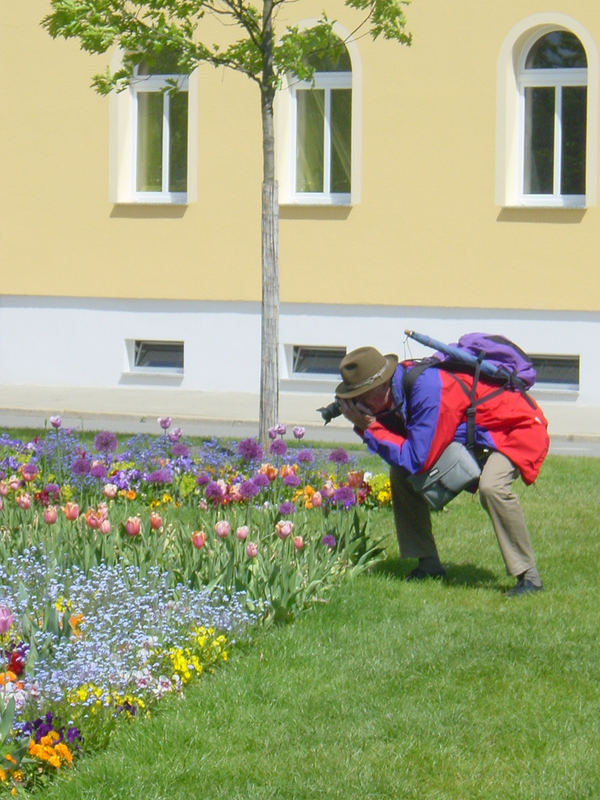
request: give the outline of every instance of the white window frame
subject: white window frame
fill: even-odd
[[[292,92],[298,79],[289,76],[280,91],[276,93],[274,109],[276,136],[276,168],[279,193],[279,205],[284,206],[328,206],[349,207],[361,203],[362,162],[363,71],[360,51],[349,30],[339,23],[333,22],[333,32],[344,44],[350,58],[351,66],[351,73],[337,73],[338,75],[351,74],[352,107],[351,112],[351,190],[350,194],[324,196],[320,193],[295,193],[296,125],[295,113],[292,121]],[[306,19],[297,23],[298,29],[304,30],[318,24],[318,19]],[[317,73],[330,76],[335,73]]]
[[[525,57],[534,41],[546,34],[558,30],[564,30],[576,35],[586,52],[587,65],[586,180],[586,194],[574,208],[587,208],[596,205],[598,196],[600,64],[597,47],[593,37],[579,21],[568,15],[552,12],[540,12],[524,18],[513,27],[505,38],[499,53],[497,65],[496,165],[496,190],[495,197],[497,206],[511,208],[573,208],[561,200],[548,202],[548,195],[523,195],[524,107],[519,81]],[[538,74],[544,70],[534,70]]]
[[[194,70],[190,76],[175,75],[139,76],[135,82],[136,90],[131,89],[120,92],[112,92],[110,96],[110,112],[109,197],[113,204],[158,205],[187,205],[198,200],[198,70]],[[142,81],[147,91],[157,78],[161,86],[170,78],[175,78],[188,92],[187,193],[151,192],[136,192],[135,187],[137,127],[137,105],[134,92],[142,90]],[[111,69],[114,72],[122,66],[122,52],[116,51],[111,62]]]
[[[545,31],[532,36],[521,52],[518,73],[519,103],[519,171],[520,203],[525,206],[548,207],[585,207],[585,195],[563,195],[560,190],[562,163],[562,91],[564,87],[575,86],[588,88],[587,68],[574,68],[526,69],[525,64],[528,54],[537,41],[552,31]],[[524,193],[525,172],[524,165],[525,152],[526,88],[540,88],[552,87],[555,91],[554,136],[553,175],[553,194],[541,194]]]
[[[291,197],[293,203],[306,203],[328,205],[349,205],[351,201],[351,191],[347,193],[334,193],[330,191],[331,177],[331,93],[333,89],[352,89],[352,72],[314,72],[314,82],[292,81],[290,85],[290,148],[289,152],[290,162],[289,166],[290,182],[292,188]],[[297,166],[297,90],[324,90],[324,153],[323,178],[324,188],[322,192],[296,192]],[[352,188],[352,171],[350,184]],[[352,154],[352,140],[350,144]]]
[[[170,172],[170,161],[169,154],[170,140],[169,115],[171,96],[168,89],[173,87],[173,82],[177,83],[177,91],[187,94],[189,116],[189,89],[187,76],[175,74],[136,76],[130,87],[131,99],[131,129],[132,133],[130,143],[132,150],[130,160],[130,193],[134,201],[150,203],[183,204],[187,203],[187,192],[172,192],[168,191]],[[137,172],[138,112],[138,96],[143,93],[158,93],[163,92],[163,112],[162,116],[163,126],[162,149],[162,190],[158,192],[141,192],[136,190]],[[188,161],[189,159],[189,144],[188,146]]]

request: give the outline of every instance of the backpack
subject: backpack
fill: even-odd
[[[536,371],[532,362],[524,351],[517,345],[502,335],[496,335],[481,333],[469,333],[462,336],[457,343],[449,345],[448,349],[456,348],[460,351],[465,351],[475,357],[481,364],[481,374],[504,383],[508,389],[519,391],[526,391],[534,385],[536,378]],[[434,357],[443,362],[454,360],[454,356],[445,352],[437,352]],[[495,369],[489,370],[491,364]]]
[[[438,348],[438,352],[432,357],[413,362],[413,369],[405,370],[402,383],[405,399],[409,395],[413,385],[418,377],[425,369],[433,367],[447,371],[459,384],[469,400],[469,406],[466,410],[467,436],[467,449],[473,453],[475,446],[475,414],[477,406],[507,390],[518,391],[531,406],[536,407],[526,391],[535,383],[536,373],[533,364],[521,348],[503,336],[480,333],[471,333],[463,335],[456,344],[447,345],[411,331],[406,331],[406,334],[426,345]],[[498,384],[499,388],[475,401],[476,386],[481,375]],[[471,391],[454,372],[472,372],[474,378]]]

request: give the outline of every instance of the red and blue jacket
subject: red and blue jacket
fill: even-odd
[[[405,469],[409,474],[416,474],[429,468],[453,440],[466,444],[466,411],[470,403],[465,391],[449,371],[433,367],[425,369],[416,379],[406,398],[402,387],[404,371],[414,368],[413,362],[400,362],[391,381],[395,408],[405,422],[404,434],[396,432],[393,427],[376,420],[364,431],[357,430],[371,451],[378,454],[388,463]],[[476,385],[474,398],[475,402],[489,394],[494,396],[476,405],[475,422],[475,445],[502,453],[518,468],[525,483],[530,485],[536,479],[549,447],[547,421],[538,405],[530,397],[526,398],[517,391],[507,390],[497,393],[498,385],[488,382],[480,377]],[[468,390],[472,390],[473,376],[468,373],[454,372]]]

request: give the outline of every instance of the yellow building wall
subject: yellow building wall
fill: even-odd
[[[501,209],[495,202],[497,60],[503,41],[519,20],[548,8],[537,0],[509,0],[495,4],[472,0],[416,0],[405,10],[414,39],[412,47],[360,38],[363,80],[361,203],[347,209],[282,207],[280,223],[281,300],[287,302],[591,310],[600,309],[600,283],[595,272],[600,243],[599,209],[571,210]],[[109,201],[109,102],[90,89],[91,74],[102,71],[111,58],[85,55],[74,42],[53,41],[38,23],[49,9],[47,0],[30,0],[5,6],[1,30],[3,191],[0,209],[3,294],[260,301],[260,184],[262,172],[259,93],[255,84],[233,73],[202,66],[199,78],[198,201],[183,207],[115,205]],[[576,18],[600,45],[600,21],[595,0],[569,0],[551,8]],[[306,0],[288,5],[292,22],[318,15],[323,4]],[[331,16],[352,31],[360,18],[337,1],[326,4]]]

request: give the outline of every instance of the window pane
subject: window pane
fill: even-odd
[[[296,192],[320,192],[324,190],[323,176],[324,168],[323,164],[324,150],[324,104],[325,94],[323,90],[298,90],[296,94],[297,102],[297,142],[296,165]]]
[[[580,360],[579,356],[563,355],[529,355],[532,361],[536,370],[536,385],[547,384],[553,384],[566,385],[579,387],[579,380]]]
[[[307,55],[306,59],[306,63],[313,67],[317,72],[351,72],[351,61],[347,49],[341,40],[338,40],[337,47],[328,51],[324,50],[316,51]]]
[[[323,348],[315,347],[293,346],[293,373],[326,374],[338,375],[339,364],[346,354],[346,348]]]
[[[574,68],[587,68],[587,61],[584,49],[576,36],[566,31],[553,31],[539,39],[532,47],[528,54],[525,65],[527,69]]]
[[[554,87],[535,88],[525,88],[525,132],[524,169],[524,194],[553,194],[554,128],[555,94]]]
[[[561,194],[585,195],[586,120],[587,87],[563,87],[562,94],[562,145]]]
[[[331,95],[331,192],[349,193],[351,189],[351,104],[352,94],[351,89],[333,89]]]
[[[174,370],[183,370],[184,362],[184,346],[183,342],[168,342],[135,340],[135,362],[134,366],[138,368],[158,368]]]
[[[187,192],[187,142],[188,120],[188,92],[178,92],[169,96],[170,105],[169,122],[169,192]]]
[[[178,74],[180,70],[177,64],[179,53],[175,51],[165,49],[159,54],[151,55],[141,61],[138,67],[138,74],[143,75],[151,75]]]
[[[137,138],[137,161],[136,188],[138,192],[157,191],[162,191],[162,165],[163,117],[163,95],[159,92],[141,92],[137,93],[138,115]]]

